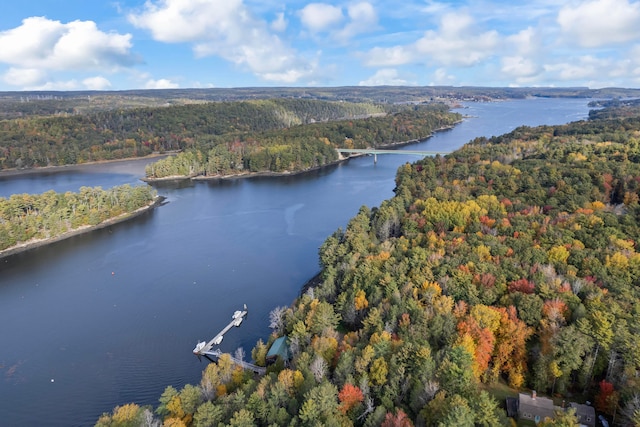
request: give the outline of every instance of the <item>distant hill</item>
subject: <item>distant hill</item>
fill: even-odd
[[[591,89],[583,87],[555,88],[503,88],[481,87],[425,86],[347,86],[343,87],[257,87],[235,88],[179,89],[134,90],[118,91],[46,91],[0,92],[0,118],[13,118],[34,115],[60,115],[77,114],[123,108],[155,107],[203,102],[285,98],[334,101],[388,103],[411,103],[438,100],[442,101],[510,99],[533,97],[627,98],[640,97],[640,90],[620,88]]]

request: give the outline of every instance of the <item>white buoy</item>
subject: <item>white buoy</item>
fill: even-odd
[[[54,379],[51,379],[52,384],[54,381]]]

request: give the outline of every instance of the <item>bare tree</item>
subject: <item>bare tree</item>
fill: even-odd
[[[364,418],[369,414],[373,412],[375,408],[373,398],[371,397],[366,397],[364,400],[365,408],[364,412],[358,417],[358,420]]]
[[[439,391],[440,387],[438,382],[432,380],[428,380],[424,385],[424,391],[426,400],[425,404],[433,399],[438,391]]]
[[[285,315],[287,308],[285,307],[276,307],[270,312],[269,317],[270,322],[269,327],[274,330],[277,334],[281,334],[283,330],[284,325]]]
[[[317,356],[310,366],[310,369],[315,378],[317,382],[320,382],[324,377],[326,373],[327,369],[327,364],[325,360],[321,356]]]
[[[305,294],[311,298],[313,300],[315,297],[314,292],[315,294],[314,289],[313,287],[309,287],[306,292]]]
[[[640,394],[634,393],[631,397],[626,403],[621,412],[624,417],[633,425],[637,425],[640,421]]]
[[[298,336],[294,336],[290,338],[289,346],[289,350],[291,354],[293,357],[297,356],[300,350],[300,345],[299,338]]]
[[[143,421],[142,426],[147,427],[159,427],[162,423],[158,420],[154,419],[154,415],[153,414],[149,409],[145,408],[143,411]]]
[[[235,352],[234,355],[235,359],[242,363],[244,362],[244,357],[245,359],[246,354],[243,348],[242,347],[238,347]]]
[[[209,401],[213,400],[215,398],[216,394],[216,388],[209,378],[202,378],[200,385],[200,386],[204,400]]]

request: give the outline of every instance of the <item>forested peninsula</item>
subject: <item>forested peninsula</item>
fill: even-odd
[[[193,148],[146,166],[146,176],[147,180],[182,177],[224,177],[260,173],[274,173],[279,174],[300,172],[328,165],[339,160],[339,155],[335,148],[359,148],[386,147],[405,142],[426,139],[435,131],[451,127],[463,117],[459,114],[450,112],[447,106],[441,103],[392,107],[394,111],[345,120],[329,120],[320,118],[330,116],[321,110],[316,112],[317,107],[328,105],[311,103],[312,109],[302,109],[281,114],[288,117],[288,126],[275,130],[240,132],[228,132],[199,143]],[[340,108],[360,108],[355,105],[339,104]],[[370,106],[370,113],[383,106]]]
[[[170,426],[266,425],[335,426],[509,426],[503,398],[531,388],[560,402],[592,402],[597,410],[625,426],[640,426],[640,253],[636,248],[640,238],[640,112],[622,118],[608,113],[607,117],[560,126],[521,127],[506,135],[476,139],[451,155],[426,158],[397,170],[395,196],[374,208],[362,207],[344,230],[338,229],[320,248],[321,273],[317,285],[310,288],[289,307],[274,308],[270,316],[273,333],[266,342],[259,341],[250,355],[257,365],[266,365],[266,353],[277,337],[286,337],[289,355],[268,367],[266,375],[259,377],[234,365],[226,355],[206,367],[199,384],[166,388],[156,408],[141,408],[134,403],[115,408],[96,422],[99,427],[158,420]],[[554,419],[541,420],[540,426],[578,426],[575,409],[558,409]]]
[[[56,193],[52,190],[41,194],[15,194],[7,198],[0,197],[0,258],[25,250],[64,239],[82,233],[123,221],[154,207],[162,201],[153,188],[147,185],[136,186],[124,185],[105,190],[100,187],[81,187],[79,192]]]
[[[449,112],[448,106],[442,103],[399,104],[359,103],[297,99],[273,99],[224,102],[213,102],[157,107],[118,109],[71,115],[17,118],[0,121],[0,169],[25,169],[105,161],[147,156],[154,153],[181,153],[150,165],[145,172],[148,180],[172,177],[223,176],[262,172],[273,173],[289,173],[303,171],[327,165],[340,159],[336,148],[368,148],[427,138],[435,131],[451,126],[461,119],[460,115]]]

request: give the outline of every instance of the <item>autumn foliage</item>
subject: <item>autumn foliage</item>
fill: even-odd
[[[340,402],[340,411],[346,413],[352,409],[364,400],[364,396],[360,388],[349,383],[346,383],[340,391],[338,395],[338,398]]]

